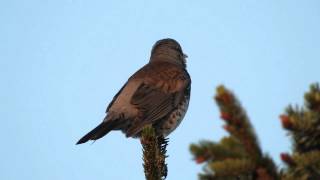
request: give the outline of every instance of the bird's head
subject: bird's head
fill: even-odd
[[[176,65],[180,65],[184,67],[186,67],[186,61],[187,55],[184,54],[180,45],[177,41],[173,39],[167,38],[168,39],[163,39],[156,42],[152,48],[150,62],[157,61],[163,61],[176,64]]]

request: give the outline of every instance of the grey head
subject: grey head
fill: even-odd
[[[180,45],[176,40],[168,38],[164,39],[162,39],[156,42],[153,47],[151,53],[150,62],[155,62],[162,61],[172,63],[183,67],[184,69],[186,66],[186,61],[187,55],[184,54]]]

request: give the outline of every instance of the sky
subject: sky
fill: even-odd
[[[195,164],[189,151],[189,145],[204,139],[217,141],[227,134],[223,131],[218,109],[213,99],[217,85],[223,84],[235,93],[245,108],[255,129],[264,152],[272,156],[280,168],[279,152],[290,152],[290,139],[281,127],[279,116],[289,104],[303,105],[303,96],[312,82],[319,82],[320,72],[320,1],[272,0],[257,1],[253,0],[199,1],[145,1],[63,0],[13,0],[0,2],[0,107],[1,121],[0,134],[2,138],[0,152],[0,179],[9,180],[29,179],[36,180],[58,180],[117,179],[121,180],[144,179],[141,145],[138,139],[127,139],[121,132],[115,131],[94,143],[75,145],[78,139],[101,122],[105,114],[105,108],[132,73],[148,62],[151,48],[157,40],[170,37],[176,39],[189,57],[186,62],[192,79],[192,88],[190,105],[186,116],[179,127],[169,136],[170,140],[168,148],[168,180],[187,179],[197,179],[197,175],[202,169],[202,165]]]

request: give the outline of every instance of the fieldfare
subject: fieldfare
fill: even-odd
[[[172,39],[163,39],[156,42],[152,49],[150,59],[148,63],[130,77],[126,83],[114,97],[106,110],[107,114],[102,123],[95,128],[79,140],[77,144],[85,143],[89,140],[96,140],[104,136],[112,130],[121,130],[128,137],[139,137],[143,128],[147,125],[151,125],[155,130],[158,136],[167,136],[179,125],[187,110],[190,98],[191,84],[191,80],[186,68],[186,60],[187,56],[183,53],[182,49],[178,42]]]

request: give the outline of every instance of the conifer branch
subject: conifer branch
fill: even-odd
[[[214,180],[221,179],[246,179],[274,180],[279,179],[276,166],[272,160],[267,155],[263,154],[252,126],[251,125],[248,117],[239,102],[233,94],[223,86],[219,86],[217,89],[217,94],[215,98],[220,110],[222,119],[226,122],[224,129],[229,132],[230,136],[224,138],[218,143],[212,143],[204,141],[199,144],[193,144],[189,147],[196,159],[197,163],[207,162],[205,173],[200,175],[200,180],[206,180],[210,179]]]
[[[280,118],[283,128],[287,130],[289,135],[292,137],[293,146],[293,150],[291,154],[287,153],[282,153],[280,157],[281,157],[282,161],[286,163],[286,168],[282,172],[282,179],[307,179],[305,180],[314,179],[320,179],[320,91],[319,84],[314,84],[310,86],[310,90],[304,95],[305,101],[305,107],[302,108],[289,106],[284,114],[280,116]]]
[[[202,180],[238,179],[251,180],[275,180],[279,179],[284,180],[292,180],[296,179],[307,180],[320,179],[320,88],[319,84],[313,84],[305,95],[305,105],[303,108],[290,106],[287,108],[285,113],[280,116],[280,118],[283,128],[287,130],[292,139],[293,147],[291,153],[282,153],[280,156],[286,167],[278,171],[271,158],[263,153],[259,145],[258,140],[255,134],[248,118],[245,112],[239,102],[231,92],[222,86],[218,87],[215,99],[219,107],[221,113],[221,117],[226,123],[223,128],[229,132],[230,136],[224,138],[218,142],[202,141],[198,144],[191,144],[190,149],[194,156],[197,163],[206,163],[204,172],[198,176]]]
[[[245,149],[248,154],[255,160],[261,158],[262,152],[259,146],[258,141],[253,129],[247,116],[244,110],[234,95],[223,86],[219,86],[217,89],[217,95],[214,97],[220,109],[222,119],[225,120],[226,124],[223,128],[228,131],[232,136],[237,138],[241,143]]]
[[[168,144],[168,140],[161,136],[157,138],[154,128],[148,126],[143,129],[142,133],[141,138],[140,140],[143,148],[143,159],[144,163],[143,165],[146,179],[149,180],[162,180],[166,178],[167,174],[167,164],[165,163],[166,153],[166,148]]]

